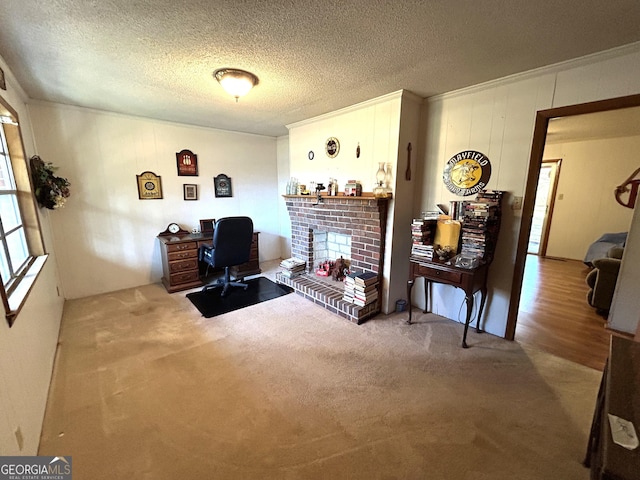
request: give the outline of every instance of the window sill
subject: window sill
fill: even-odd
[[[40,256],[36,257],[33,263],[29,268],[27,272],[18,285],[8,298],[9,309],[5,315],[10,327],[12,326],[25,303],[48,257],[48,253]]]

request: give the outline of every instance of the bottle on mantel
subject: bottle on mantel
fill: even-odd
[[[329,182],[328,195],[331,196],[337,196],[338,188],[337,180],[333,178],[330,178]]]

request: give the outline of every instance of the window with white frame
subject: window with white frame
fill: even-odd
[[[24,149],[17,113],[0,96],[0,278],[0,298],[5,310],[5,316],[10,326],[14,323],[28,296],[47,258],[42,237],[35,199],[33,195],[29,169]]]
[[[15,287],[16,283],[24,272],[30,257],[18,200],[18,194],[8,149],[4,128],[0,128],[0,274],[5,292],[10,294]]]

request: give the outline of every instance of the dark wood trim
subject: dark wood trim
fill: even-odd
[[[505,335],[506,339],[511,340],[515,339],[515,333],[522,286],[522,282],[530,232],[540,167],[542,163],[548,123],[551,118],[579,115],[640,106],[640,94],[633,95],[538,111],[536,117],[522,212],[522,220],[520,226],[510,299]]]
[[[545,221],[543,224],[543,229],[538,254],[541,256],[546,256],[546,252],[548,244],[549,234],[554,210],[559,178],[562,159],[552,159],[550,160],[543,160],[543,163],[555,163],[556,165],[555,173],[552,185],[552,190],[550,194],[551,199],[549,203],[548,211],[545,216]]]

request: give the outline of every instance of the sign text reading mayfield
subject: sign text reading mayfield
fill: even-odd
[[[489,159],[483,153],[472,150],[467,150],[458,153],[451,157],[445,166],[443,174],[443,180],[446,186],[451,192],[461,196],[475,195],[486,188],[491,174],[491,165]]]

